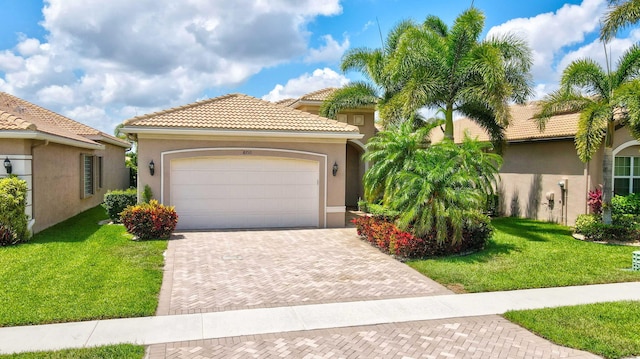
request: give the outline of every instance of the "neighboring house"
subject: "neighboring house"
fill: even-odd
[[[578,113],[565,114],[552,117],[548,122],[544,131],[540,132],[532,116],[539,110],[535,102],[524,105],[515,105],[511,107],[513,119],[506,130],[507,145],[504,152],[504,163],[500,171],[501,182],[498,191],[500,198],[500,209],[504,215],[530,218],[573,225],[579,214],[588,213],[587,193],[602,184],[602,149],[586,164],[580,161],[577,155],[574,142],[579,117]],[[615,135],[614,152],[614,193],[621,194],[640,192],[640,144],[632,138],[626,128],[618,128]],[[469,119],[459,119],[454,124],[456,142],[462,141],[465,132],[478,139],[488,141],[489,137],[482,129]],[[433,134],[433,141],[441,139],[443,134],[439,131]]]
[[[0,93],[0,162],[7,160],[11,163],[12,173],[25,180],[28,185],[28,205],[27,209],[33,233],[40,231],[101,203],[106,190],[128,188],[128,170],[125,166],[125,151],[131,146],[128,142],[107,134],[21,99],[5,93]],[[0,178],[7,175],[4,168],[0,168]]]
[[[189,229],[294,227],[344,227],[347,197],[357,198],[361,190],[346,185],[355,176],[359,184],[364,166],[360,164],[359,155],[363,149],[363,140],[373,135],[373,108],[342,114],[337,121],[321,117],[316,114],[323,97],[320,91],[296,100],[278,104],[239,94],[226,95],[126,120],[121,131],[137,142],[139,171],[138,176],[139,194],[145,185],[150,185],[156,199],[165,204],[175,206],[179,219],[178,228]]]

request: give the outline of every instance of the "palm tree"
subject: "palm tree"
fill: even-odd
[[[376,202],[392,192],[391,188],[395,185],[392,177],[404,169],[411,169],[417,152],[430,145],[429,135],[433,129],[443,123],[438,121],[426,122],[421,126],[416,126],[414,122],[409,119],[399,123],[391,123],[385,130],[380,132],[370,139],[366,146],[366,151],[363,156],[364,160],[372,162],[372,164],[363,177],[365,199],[369,202]]]
[[[603,175],[603,223],[611,224],[611,197],[613,192],[612,183],[613,144],[616,125],[620,124],[628,126],[631,132],[636,138],[640,138],[640,103],[638,99],[640,95],[640,83],[637,78],[640,67],[640,47],[636,45],[626,51],[619,60],[615,71],[607,72],[592,59],[577,60],[568,65],[563,72],[560,89],[546,97],[540,104],[540,110],[536,115],[540,129],[544,130],[545,124],[551,116],[562,113],[581,112],[575,139],[576,148],[579,158],[584,162],[590,161],[595,152],[600,148],[604,138]]]
[[[353,82],[334,92],[321,106],[320,115],[334,119],[340,111],[349,108],[356,108],[366,106],[376,106],[383,121],[393,122],[401,119],[392,103],[394,95],[400,90],[403,85],[401,80],[393,81],[390,73],[389,62],[391,55],[395,52],[400,38],[406,29],[413,25],[411,21],[402,21],[394,27],[388,35],[381,49],[358,48],[349,50],[344,56],[341,65],[341,71],[359,71],[368,81]]]
[[[367,145],[367,151],[363,158],[372,162],[371,168],[366,172],[363,180],[365,188],[365,198],[370,202],[380,202],[383,206],[400,213],[397,223],[401,229],[413,231],[418,237],[435,231],[438,240],[442,242],[447,238],[449,228],[453,229],[453,242],[460,240],[465,219],[476,215],[480,208],[484,208],[487,195],[493,193],[499,168],[502,162],[501,157],[489,151],[491,146],[466,137],[460,146],[447,140],[437,144],[431,144],[427,135],[443,121],[432,121],[418,127],[410,120],[391,124],[387,129],[377,134]]]
[[[504,129],[510,120],[509,101],[523,103],[532,94],[530,68],[532,64],[531,51],[525,42],[510,34],[479,41],[484,25],[484,14],[473,7],[460,14],[450,29],[439,17],[428,16],[422,25],[413,25],[405,30],[393,55],[389,68],[394,71],[387,71],[394,75],[394,80],[405,84],[394,100],[402,105],[405,114],[412,113],[423,107],[440,108],[445,109],[445,138],[454,139],[453,115],[456,111],[473,120],[488,132],[495,144],[502,142]]]
[[[610,9],[605,16],[603,25],[601,29],[600,36],[601,40],[608,41],[614,37],[618,31],[630,25],[637,23],[640,19],[640,0],[609,0]]]
[[[440,244],[448,238],[450,228],[452,232],[451,242],[455,244],[461,240],[465,220],[480,215],[486,203],[487,195],[493,193],[497,180],[499,168],[503,161],[499,155],[490,152],[491,145],[477,141],[465,136],[461,146],[446,140],[416,152],[410,168],[406,167],[391,177],[393,184],[385,195],[385,205],[401,213],[396,223],[401,229],[413,231],[414,235],[421,236],[434,232]]]

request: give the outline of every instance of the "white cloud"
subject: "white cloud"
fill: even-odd
[[[607,62],[606,57],[608,56],[613,71],[617,68],[617,62],[623,54],[623,53],[640,40],[640,30],[636,29],[630,33],[630,37],[625,39],[615,38],[608,43],[607,44],[607,56],[605,56],[605,49],[603,45],[600,41],[596,40],[577,49],[569,52],[559,61],[558,68],[561,70],[565,69],[571,62],[581,59],[589,58],[597,62],[605,70],[607,66]]]
[[[331,63],[338,62],[342,57],[345,51],[349,48],[350,44],[349,39],[345,38],[342,44],[338,43],[331,35],[326,35],[322,37],[325,42],[325,44],[319,48],[310,50],[309,54],[305,57],[304,61],[308,63],[315,63],[320,62]]]
[[[0,88],[15,95],[47,106],[54,111],[87,119],[87,124],[109,132],[109,126],[126,118],[129,112],[117,110],[125,108],[141,113],[192,101],[206,89],[219,86],[231,87],[240,84],[263,69],[297,59],[309,54],[307,24],[316,17],[337,15],[343,11],[338,0],[317,1],[313,0],[192,0],[187,2],[170,0],[111,0],[108,5],[96,0],[45,0],[42,25],[46,31],[46,42],[20,36],[16,48],[0,52]],[[318,57],[327,57],[346,43],[335,45],[327,40],[326,46],[316,49]],[[104,111],[99,115],[94,109]],[[125,116],[116,120],[114,116]]]
[[[305,94],[328,87],[341,87],[349,83],[349,79],[329,68],[322,69],[316,69],[311,75],[307,73],[304,74],[299,77],[288,80],[285,85],[278,84],[266,95],[261,98],[268,101],[277,101],[288,98],[298,98]]]
[[[562,69],[557,66],[558,56],[570,46],[578,44],[584,41],[587,34],[592,33],[598,29],[599,21],[607,6],[607,0],[585,0],[579,5],[566,4],[554,13],[544,13],[534,17],[513,19],[501,25],[491,28],[488,33],[488,37],[506,33],[514,33],[527,41],[533,52],[534,62],[532,69],[532,73],[535,80],[541,82],[556,82]]]

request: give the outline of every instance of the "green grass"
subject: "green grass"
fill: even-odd
[[[0,355],[0,359],[92,359],[96,358],[107,359],[139,359],[143,358],[145,351],[144,346],[126,344],[121,345],[117,345],[89,348],[63,350],[51,352],[38,352],[4,355]]]
[[[561,345],[587,351],[608,358],[622,358],[640,355],[640,332],[638,325],[640,321],[640,301],[605,303],[556,308],[550,308],[535,310],[506,312],[505,317],[509,320],[521,325],[541,336]]]
[[[0,326],[11,326],[125,317],[149,316],[154,314],[162,279],[163,253],[167,245],[167,241],[153,241],[133,242],[122,225],[97,225],[99,221],[107,218],[104,209],[98,206],[37,234],[30,242],[10,247],[0,247],[0,280],[2,284],[2,294],[0,298]]]
[[[478,292],[593,284],[632,281],[640,281],[640,272],[624,271],[631,267],[632,252],[640,249],[636,247],[609,245],[579,241],[572,238],[570,229],[560,225],[515,218],[499,218],[492,221],[496,231],[484,250],[472,255],[411,261],[407,264],[429,277],[458,292]]]

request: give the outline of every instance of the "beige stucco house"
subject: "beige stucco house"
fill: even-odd
[[[539,110],[535,102],[526,105],[515,105],[511,107],[512,120],[506,131],[507,145],[503,156],[504,163],[500,171],[501,180],[498,190],[500,198],[500,209],[504,215],[524,217],[573,225],[579,214],[588,213],[587,194],[602,183],[602,148],[589,163],[582,163],[577,155],[574,142],[579,117],[577,113],[559,115],[551,118],[541,133],[532,117]],[[614,192],[618,194],[627,194],[633,192],[640,192],[640,143],[632,138],[627,130],[621,127],[617,129],[613,148],[614,160]],[[454,122],[455,138],[457,142],[463,139],[465,131],[483,141],[489,139],[486,133],[474,123],[466,118]],[[442,132],[434,134],[434,141],[442,137]]]
[[[178,229],[193,229],[293,227],[341,227],[345,225],[346,206],[355,205],[361,189],[359,185],[364,168],[359,159],[366,139],[374,134],[373,108],[347,112],[339,115],[337,121],[325,118],[317,115],[320,104],[333,89],[326,89],[295,99],[272,103],[241,94],[230,94],[126,120],[121,130],[137,142],[139,171],[138,176],[139,192],[146,185],[150,186],[156,198],[162,203],[175,206],[179,219]]]
[[[36,233],[83,211],[101,203],[107,190],[127,188],[129,183],[129,174],[125,164],[125,151],[130,147],[129,143],[36,105],[6,93],[0,93],[0,162],[9,161],[13,173],[28,183],[28,202],[27,213],[31,221],[32,232]],[[0,177],[8,176],[3,166],[0,170]]]

